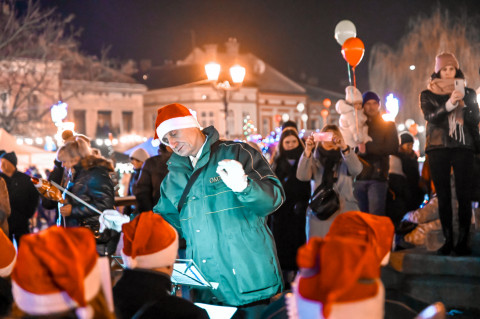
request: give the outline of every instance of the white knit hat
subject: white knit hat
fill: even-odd
[[[356,102],[361,103],[363,102],[363,99],[362,94],[356,87],[352,86],[347,86],[345,90],[346,94],[346,95],[345,99],[347,103],[352,104]]]
[[[129,155],[130,159],[135,159],[141,162],[145,162],[150,156],[148,152],[144,149],[142,148],[138,148]]]
[[[155,133],[154,139],[151,145],[158,146],[162,140],[165,134],[173,130],[195,127],[200,128],[200,126],[196,119],[191,113],[188,108],[178,103],[174,103],[162,107],[158,109],[155,127],[156,128]]]
[[[121,251],[122,258],[127,268],[141,268],[150,269],[173,265],[177,256],[178,246],[178,235],[175,229],[159,215],[151,211],[141,213],[130,222],[122,225],[123,235],[123,248]]]

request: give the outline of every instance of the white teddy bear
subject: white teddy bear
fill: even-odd
[[[339,128],[347,145],[353,148],[358,146],[362,152],[364,148],[364,144],[373,140],[368,134],[368,127],[366,123],[367,118],[363,111],[362,105],[363,101],[361,92],[353,86],[346,86],[346,96],[345,100],[338,100],[336,104],[336,111],[340,114],[339,123]]]

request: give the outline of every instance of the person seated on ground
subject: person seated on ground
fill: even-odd
[[[355,211],[351,211],[338,216],[332,224],[328,234],[324,238],[312,237],[307,244],[301,247],[298,252],[297,260],[300,271],[297,278],[293,296],[288,298],[295,298],[287,302],[288,307],[301,318],[360,318],[379,319],[384,317],[385,290],[380,278],[380,266],[387,264],[392,245],[394,230],[393,224],[389,218]]]
[[[13,298],[11,290],[10,275],[14,267],[16,260],[16,251],[14,246],[5,233],[0,229],[0,295],[0,318],[4,318],[10,311],[11,306],[13,302]]]
[[[123,262],[127,267],[113,289],[115,305],[118,318],[159,318],[161,313],[161,318],[209,318],[205,310],[184,299],[171,295],[172,287],[171,278],[178,248],[178,235],[175,229],[160,216],[150,211],[141,213],[130,222],[123,225],[123,248],[121,252]]]
[[[109,312],[106,300],[101,285],[101,272],[93,234],[87,228],[65,228],[53,226],[41,232],[24,236],[18,252],[17,261],[12,274],[12,289],[14,300],[12,312],[12,317],[45,318],[114,318],[113,313]]]

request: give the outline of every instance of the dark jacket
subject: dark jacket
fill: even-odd
[[[109,174],[113,169],[112,163],[105,159],[93,156],[88,156],[80,161],[74,168],[75,172],[67,187],[69,191],[102,212],[107,209],[114,209],[114,185]],[[95,231],[99,226],[99,214],[67,195],[67,202],[72,205],[72,212],[70,216],[66,217],[66,226],[85,226]]]
[[[475,91],[469,88],[465,88],[465,96],[463,99],[465,106],[463,109],[465,144],[449,136],[449,130],[448,115],[454,111],[448,112],[446,108],[446,103],[451,95],[438,95],[428,90],[422,91],[420,95],[420,105],[427,123],[426,130],[426,152],[434,149],[449,148],[464,148],[474,150],[477,144],[476,152],[480,152],[480,141],[478,125],[479,121],[479,108],[476,99],[476,95]]]
[[[113,289],[113,294],[117,316],[119,318],[132,318],[138,311],[143,313],[136,318],[179,318],[191,319],[200,318],[210,318],[205,310],[184,299],[171,295],[172,285],[169,277],[165,274],[155,271],[140,269],[125,269],[122,276]],[[145,308],[139,311],[144,305]]]
[[[156,204],[157,204],[160,197],[160,186],[168,171],[167,162],[171,155],[171,152],[162,152],[160,155],[154,156],[147,159],[142,166],[138,180],[133,190],[133,194],[135,195],[137,203],[137,208],[138,212],[142,212],[151,211]]]
[[[133,190],[139,178],[141,170],[140,169],[134,169],[133,173],[131,175],[129,183],[127,192],[127,196],[133,195]],[[140,212],[136,210],[136,205],[128,205],[124,207],[123,214],[128,215],[132,214],[133,213],[138,213]]]
[[[302,153],[301,150],[292,166],[285,157],[277,157],[273,164],[273,168],[275,173],[281,182],[285,192],[286,200],[278,210],[269,216],[269,225],[273,234],[277,248],[277,253],[282,270],[294,270],[298,269],[296,263],[296,256],[298,248],[305,243],[306,239],[305,225],[306,223],[306,211],[311,191],[310,182],[304,182],[297,179],[296,175],[299,159]]]
[[[373,180],[386,181],[388,177],[389,161],[389,155],[394,154],[398,151],[399,144],[397,132],[394,122],[388,122],[383,120],[379,113],[377,116],[368,118],[366,123],[368,127],[368,134],[372,139],[372,141],[366,143],[366,153],[359,153],[358,155],[363,165],[363,170],[356,178],[356,180]]]
[[[55,159],[54,162],[54,167],[49,176],[48,177],[48,181],[52,181],[58,184],[58,185],[65,186],[63,183],[65,172],[61,162]],[[43,208],[48,209],[58,209],[58,202],[46,198],[42,196],[41,197],[41,201]]]
[[[11,177],[5,176],[4,178],[8,189],[11,213],[8,219],[10,238],[12,238],[13,234],[18,242],[23,234],[29,233],[29,220],[35,213],[39,200],[39,194],[29,176],[16,170]]]

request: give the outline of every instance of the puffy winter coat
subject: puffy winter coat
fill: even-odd
[[[455,110],[448,112],[446,108],[446,103],[451,95],[438,95],[428,90],[422,91],[420,97],[420,105],[427,123],[426,132],[426,153],[430,150],[442,148],[463,148],[475,150],[480,153],[480,141],[478,125],[479,121],[479,107],[476,100],[476,95],[475,91],[469,88],[465,88],[465,95],[463,99],[465,106],[463,109],[464,128],[465,144],[449,136],[449,130],[448,115]]]
[[[219,139],[218,133],[212,126],[202,130],[208,138],[194,170],[189,159],[173,153],[168,162],[169,171],[161,186],[161,197],[153,212],[159,213],[182,234],[187,243],[186,258],[194,260],[208,281],[219,283],[218,289],[212,291],[218,301],[228,305],[242,305],[270,298],[282,289],[282,284],[276,250],[272,235],[266,224],[266,216],[276,210],[283,202],[284,192],[280,182],[271,170],[269,165],[261,154],[246,143],[226,142],[220,143],[215,153],[211,155],[211,145]],[[243,192],[233,192],[222,180],[216,172],[218,162],[225,159],[232,159],[241,163],[248,178],[248,186]],[[179,214],[177,208],[178,204],[187,183],[194,171],[206,164],[187,196],[186,202]]]
[[[355,108],[344,100],[339,100],[336,104],[336,111],[340,114],[339,123],[339,128],[345,140],[346,144],[352,147],[352,148],[358,146],[359,143],[364,143],[368,142],[372,140],[368,133],[368,126],[364,123],[368,120],[362,109],[355,112]]]
[[[111,163],[105,159],[93,156],[88,156],[80,161],[80,163],[74,166],[74,174],[72,179],[67,186],[67,190],[94,207],[101,211],[108,209],[114,209],[114,185],[109,173],[113,171],[113,167]],[[66,226],[85,226],[93,230],[97,230],[99,226],[99,214],[67,195],[67,203],[72,204],[72,212],[70,216],[66,217]]]

